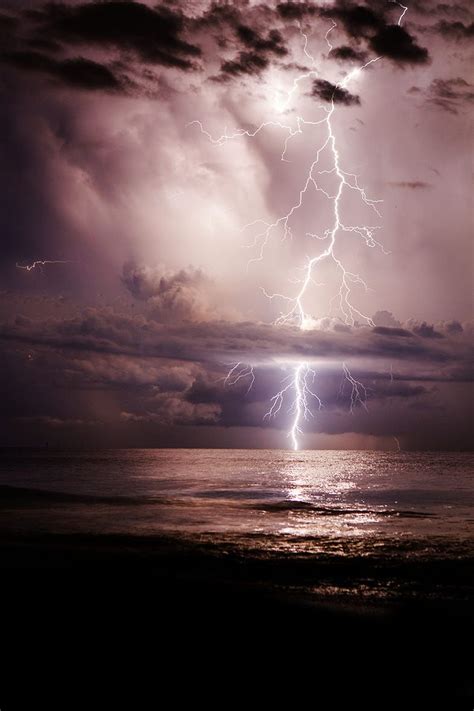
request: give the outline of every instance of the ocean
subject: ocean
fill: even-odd
[[[134,693],[143,687],[144,673],[150,684],[149,699],[166,690],[168,699],[185,689],[192,702],[198,688],[207,697],[216,680],[223,680],[233,698],[242,690],[242,707],[254,696],[258,678],[266,707],[273,693],[278,702],[283,686],[290,691],[292,703],[303,688],[312,699],[326,693],[330,700],[323,708],[339,708],[337,700],[374,702],[377,709],[398,695],[400,708],[474,708],[474,681],[469,650],[474,633],[474,509],[472,457],[468,454],[349,451],[157,450],[56,451],[44,450],[3,450],[0,459],[0,546],[2,641],[12,668],[21,660],[20,669],[38,670],[48,699],[55,670],[74,671],[73,694],[87,676],[92,658],[102,679],[105,660],[113,662],[112,687],[117,690],[135,668]],[[12,702],[3,709],[31,708],[17,700],[24,683],[12,689]],[[83,708],[109,708],[111,703],[87,704]]]
[[[55,451],[43,450],[4,450],[0,462],[1,494],[4,502],[1,528],[20,533],[45,533],[143,536],[163,535],[241,549],[262,557],[273,554],[339,556],[465,557],[474,554],[474,497],[472,455],[464,453],[342,451],[230,450],[171,449],[151,450]]]

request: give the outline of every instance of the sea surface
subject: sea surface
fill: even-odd
[[[176,667],[183,671],[194,695],[213,671],[233,689],[255,694],[255,678],[260,684],[266,705],[273,687],[279,698],[286,683],[293,701],[297,690],[307,688],[311,695],[327,692],[329,709],[346,689],[353,706],[354,690],[360,690],[362,705],[382,705],[387,692],[400,694],[400,709],[409,698],[417,706],[435,708],[458,708],[453,699],[470,699],[466,708],[473,708],[472,662],[466,650],[474,639],[474,506],[472,457],[466,454],[353,451],[159,450],[60,451],[0,450],[0,561],[2,609],[7,610],[2,625],[2,644],[15,664],[33,649],[32,668],[44,659],[49,696],[51,669],[57,669],[58,656],[71,668],[71,650],[80,650],[77,670],[96,653],[101,677],[105,660],[118,655],[111,680],[121,668],[126,676],[138,657],[141,677],[133,687],[142,688],[147,660],[153,689],[171,679],[170,693],[176,694]],[[251,680],[252,690],[241,686],[246,677]]]
[[[3,450],[0,460],[0,497],[3,501],[3,525],[20,532],[119,534],[134,536],[171,535],[251,547],[255,552],[278,551],[347,555],[372,553],[381,548],[395,555],[398,548],[405,555],[472,555],[474,548],[474,472],[472,455],[464,453],[423,453],[352,451],[216,450],[189,449],[76,451],[53,451],[45,450]],[[13,497],[16,501],[9,515],[8,500]],[[18,494],[22,494],[25,506],[18,508]]]

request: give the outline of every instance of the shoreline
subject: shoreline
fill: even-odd
[[[461,587],[472,580],[473,560],[447,561],[444,572],[439,570],[440,560],[418,567],[420,587],[416,596],[409,585],[403,595],[377,597],[377,585],[384,576],[383,560],[357,560],[291,559],[290,555],[258,560],[237,551],[214,549],[209,543],[185,541],[170,537],[149,537],[39,534],[18,536],[4,532],[0,537],[1,605],[8,613],[3,626],[3,639],[7,649],[36,649],[38,644],[61,663],[61,653],[73,659],[83,643],[91,660],[96,658],[93,640],[100,640],[100,653],[113,660],[118,652],[133,665],[137,654],[140,658],[153,640],[159,651],[160,669],[172,674],[168,655],[172,649],[173,667],[178,653],[181,673],[194,675],[197,669],[206,674],[209,666],[245,683],[241,665],[249,671],[256,663],[263,674],[275,674],[275,665],[284,664],[286,674],[312,674],[336,684],[330,696],[336,700],[368,700],[357,685],[370,674],[370,693],[386,695],[389,687],[393,698],[430,701],[432,705],[444,699],[445,708],[472,708],[474,682],[468,653],[474,634],[474,608],[464,595],[444,599],[427,595],[434,574],[455,578]],[[410,569],[400,565],[389,572],[400,584]],[[373,584],[373,596],[361,595],[360,579]],[[349,686],[338,688],[338,678],[342,676]],[[32,659],[33,666],[42,664],[41,655]],[[25,707],[5,704],[6,711]],[[314,589],[320,583],[326,592]]]

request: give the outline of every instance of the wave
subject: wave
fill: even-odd
[[[145,496],[141,497],[121,496],[117,495],[113,496],[105,496],[91,495],[80,493],[70,493],[47,490],[5,485],[0,485],[0,502],[5,504],[16,505],[28,504],[30,505],[46,503],[71,504],[126,505],[138,505],[161,504],[172,503],[171,499],[166,499],[158,497],[149,497]]]
[[[307,501],[297,500],[285,500],[287,499],[274,502],[263,502],[257,505],[252,504],[251,507],[259,510],[263,510],[271,513],[307,511],[317,515],[326,516],[369,515],[385,516],[407,518],[427,518],[435,516],[435,514],[425,512],[410,510],[383,509],[367,508],[347,508],[317,505]]]
[[[65,505],[70,504],[122,506],[134,506],[161,505],[171,507],[184,507],[203,506],[202,496],[191,496],[183,498],[167,497],[159,497],[151,495],[134,496],[124,495],[96,495],[81,493],[71,493],[6,485],[0,485],[0,503],[9,506],[35,506],[61,504]],[[382,517],[417,518],[421,519],[436,516],[432,513],[410,510],[387,509],[363,507],[343,507],[315,504],[308,501],[283,499],[271,501],[265,500],[256,501],[246,492],[239,492],[241,495],[236,502],[235,492],[228,490],[219,490],[204,498],[218,500],[229,507],[238,507],[278,514],[296,512],[309,513],[314,515],[335,517],[357,515],[366,515]]]

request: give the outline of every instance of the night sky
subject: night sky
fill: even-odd
[[[30,0],[0,1],[0,140],[1,222],[0,305],[1,371],[0,445],[243,447],[288,447],[291,396],[274,419],[264,418],[274,394],[300,361],[308,362],[317,374],[313,386],[324,405],[303,426],[303,448],[467,449],[472,435],[472,137],[474,12],[469,1],[407,0],[408,9],[400,25],[401,6],[384,0],[319,2],[72,2],[47,4]],[[303,264],[324,248],[324,232],[330,226],[335,173],[322,172],[318,189],[308,190],[286,233],[278,223],[262,251],[262,223],[273,224],[297,203],[318,146],[325,142],[323,119],[334,101],[332,124],[343,169],[356,176],[382,217],[348,188],[340,201],[344,224],[372,226],[375,242],[367,244],[358,232],[340,232],[337,257],[368,286],[352,281],[349,319],[337,298],[341,278],[328,259],[318,264],[305,299],[306,329],[291,321],[274,324],[289,302],[272,294],[294,297]],[[367,401],[351,408],[349,384],[343,380],[342,362],[367,389]],[[255,375],[225,382],[226,373],[239,362]],[[344,88],[339,85],[348,72],[378,57]],[[321,154],[321,171],[331,169],[328,152]],[[22,269],[40,259],[58,262]]]

